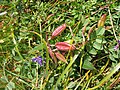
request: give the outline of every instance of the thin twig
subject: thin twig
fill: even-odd
[[[74,37],[74,35],[70,26],[69,25],[69,29],[71,33],[72,37]]]
[[[117,84],[120,82],[120,77],[118,78],[111,83],[110,85],[110,89],[111,89]]]
[[[112,19],[112,16],[110,12],[110,9],[108,7],[108,11],[110,16],[110,20],[112,27],[113,31],[116,41],[118,41],[115,31]]]

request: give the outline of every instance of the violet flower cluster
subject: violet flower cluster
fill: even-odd
[[[120,45],[120,39],[119,41],[118,39],[117,44],[118,45],[114,46],[114,50],[117,51],[119,49]]]
[[[43,64],[43,60],[41,56],[39,56],[32,59],[33,62],[37,62],[41,67]]]

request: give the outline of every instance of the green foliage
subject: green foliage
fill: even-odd
[[[113,84],[113,81],[120,79],[120,74],[119,70],[120,66],[120,52],[119,47],[115,51],[113,47],[117,45],[120,46],[119,42],[116,40],[120,40],[120,12],[120,4],[118,0],[105,1],[103,0],[76,0],[78,1],[72,0],[0,0],[0,90],[12,90],[16,89],[21,90],[52,90],[93,90],[93,89],[97,90],[104,89],[104,90],[112,88],[113,89],[119,89],[120,87],[119,83]],[[63,42],[65,41],[69,43],[75,45],[76,49],[72,51],[65,52],[59,51],[64,56],[68,63],[67,64],[59,60],[58,59],[56,64],[49,54],[48,45],[49,45],[53,52],[57,52],[55,45],[56,42]],[[53,39],[51,39],[52,32],[59,26],[66,23],[67,27],[60,35]],[[107,18],[103,27],[97,27],[98,22],[103,14],[107,14]],[[32,62],[32,59],[37,57],[40,56],[43,58],[43,65],[41,66],[36,62]],[[90,38],[88,38],[89,31],[93,25],[96,25],[90,34]],[[88,23],[86,29],[83,36],[82,28]],[[84,40],[82,39],[84,35]]]

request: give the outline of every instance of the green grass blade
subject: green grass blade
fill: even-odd
[[[120,63],[119,63],[112,69],[114,70],[110,70],[112,71],[105,77],[100,81],[98,85],[92,88],[87,89],[89,90],[93,90],[103,85],[106,81],[110,79],[110,78],[115,72],[119,70],[120,66]]]
[[[78,54],[74,56],[72,61],[71,59],[70,62],[66,68],[62,73],[58,79],[55,85],[56,88],[58,84],[59,84],[65,73],[67,73],[67,72],[74,62],[78,56],[80,54]],[[53,88],[54,90],[54,85]]]

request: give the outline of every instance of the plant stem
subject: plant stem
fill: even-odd
[[[118,41],[115,31],[112,19],[112,16],[110,12],[110,9],[108,7],[109,17],[110,15],[110,20],[112,27],[113,31],[116,41]]]

